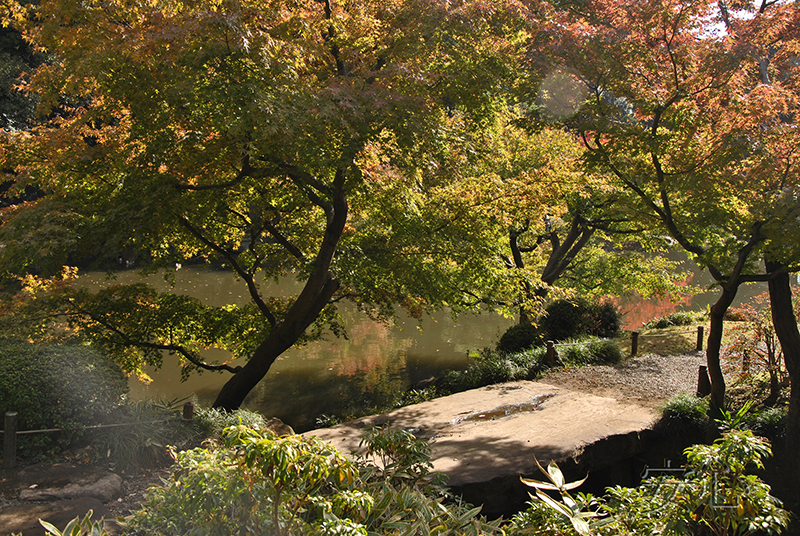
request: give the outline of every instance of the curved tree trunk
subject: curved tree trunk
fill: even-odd
[[[237,409],[243,402],[245,398],[267,373],[276,359],[285,351],[292,347],[314,321],[330,299],[339,286],[339,282],[329,275],[323,287],[309,302],[301,303],[302,294],[287,314],[285,319],[275,326],[268,337],[255,351],[252,357],[244,367],[225,383],[214,402],[213,407],[231,411]]]
[[[738,285],[729,286],[723,286],[721,295],[710,309],[710,327],[707,342],[706,359],[709,376],[711,383],[710,406],[710,418],[721,418],[721,410],[724,409],[725,393],[726,388],[721,366],[721,348],[724,325],[724,317],[735,297]]]
[[[303,289],[282,320],[273,325],[268,337],[255,351],[249,362],[223,386],[212,406],[230,411],[238,408],[248,394],[266,374],[276,359],[285,351],[295,344],[305,331],[317,318],[339,287],[339,282],[330,271],[330,266],[347,221],[348,207],[346,193],[341,189],[331,193],[332,203],[325,207],[328,220],[322,242],[314,264],[314,268]]]
[[[768,271],[774,275],[769,282],[770,303],[774,328],[783,350],[785,363],[790,379],[790,395],[786,434],[786,454],[785,459],[790,476],[795,481],[800,480],[800,458],[797,454],[800,450],[800,332],[792,305],[792,294],[788,272],[781,270],[783,267],[775,263],[768,262],[766,266]]]

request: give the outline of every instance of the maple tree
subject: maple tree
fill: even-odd
[[[397,302],[414,313],[459,303],[455,279],[468,286],[481,276],[453,258],[454,251],[432,244],[439,229],[423,218],[411,230],[371,216],[387,204],[395,214],[418,214],[420,192],[448,170],[434,171],[455,138],[447,133],[458,128],[476,128],[493,112],[492,97],[514,70],[508,61],[526,41],[525,8],[512,1],[354,1],[232,0],[146,3],[117,0],[104,3],[44,0],[37,6],[17,6],[11,22],[57,59],[33,74],[29,89],[40,95],[40,111],[48,120],[23,133],[3,133],[2,166],[13,171],[17,185],[36,184],[48,195],[2,214],[3,265],[27,276],[23,298],[7,307],[18,313],[14,328],[37,332],[41,337],[66,335],[52,329],[55,313],[73,329],[115,353],[129,372],[140,372],[145,364],[160,365],[163,351],[179,354],[185,370],[225,370],[233,374],[217,396],[215,407],[236,408],[283,351],[328,327],[340,331],[334,304],[348,298],[376,317],[388,317]],[[147,259],[155,269],[194,259],[214,259],[236,272],[252,300],[247,306],[208,307],[184,296],[157,292],[143,285],[115,285],[95,293],[74,288],[72,270],[48,280],[69,262],[112,267],[121,251]],[[259,281],[288,275],[301,280],[303,290],[287,299],[263,295]],[[212,346],[248,359],[244,365],[204,363],[199,351]],[[393,199],[387,198],[384,180],[398,189]],[[466,243],[453,235],[451,244]]]
[[[473,133],[463,152],[450,156],[451,165],[462,178],[425,193],[437,210],[458,210],[470,229],[470,244],[481,243],[483,255],[476,249],[472,254],[473,262],[482,263],[481,272],[491,274],[472,295],[475,300],[502,310],[509,315],[518,314],[520,324],[530,324],[554,291],[557,296],[576,295],[596,297],[618,296],[637,291],[642,295],[665,294],[674,289],[673,282],[680,272],[674,263],[651,253],[660,249],[664,242],[642,235],[637,224],[630,224],[626,214],[617,210],[619,195],[625,195],[604,176],[584,172],[580,165],[583,150],[579,138],[563,129],[531,122],[513,106],[507,106],[490,125]]]
[[[740,363],[740,376],[747,376],[755,372],[766,371],[769,376],[770,390],[769,397],[764,401],[765,405],[774,405],[779,398],[782,380],[785,375],[785,371],[782,364],[783,354],[780,343],[777,339],[770,309],[768,292],[764,292],[743,305],[730,309],[740,323],[732,327],[733,341],[724,348],[724,357],[732,364],[736,362]],[[800,308],[800,302],[796,302],[794,307],[796,311]]]
[[[715,2],[654,0],[645,2],[592,2],[585,8],[563,13],[551,53],[584,83],[590,95],[580,113],[569,120],[571,126],[582,133],[589,153],[587,165],[614,174],[619,185],[636,195],[631,211],[641,222],[664,230],[703,267],[708,269],[720,288],[720,297],[712,307],[707,353],[712,386],[712,406],[717,411],[724,406],[724,383],[719,358],[724,315],[742,282],[767,280],[771,277],[759,271],[758,264],[765,250],[770,226],[779,225],[783,216],[773,210],[772,198],[783,187],[796,188],[797,178],[792,149],[783,153],[783,166],[774,167],[780,154],[762,145],[764,120],[772,121],[784,106],[791,91],[784,87],[766,87],[751,76],[752,55],[741,39],[717,25],[723,16]],[[747,12],[728,13],[728,17],[756,32],[763,23],[778,37],[789,22],[785,13],[794,7],[775,2],[776,14],[769,24]],[[784,147],[795,147],[793,135],[783,139]]]

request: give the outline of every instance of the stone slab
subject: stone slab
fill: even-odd
[[[304,434],[330,442],[346,453],[357,452],[363,429],[371,425],[384,425],[409,430],[417,436],[432,439],[432,469],[446,475],[450,486],[461,486],[484,482],[499,478],[538,474],[534,456],[544,465],[550,461],[561,461],[579,456],[585,447],[610,437],[624,435],[647,429],[658,416],[654,410],[611,398],[597,396],[539,382],[522,381],[505,383],[459,393],[323,429],[312,430]]]
[[[103,502],[107,502],[121,495],[122,487],[122,479],[119,475],[100,468],[85,465],[63,464],[38,464],[22,469],[17,476],[19,482],[20,492],[19,499],[29,501],[54,501],[87,497],[93,497]]]

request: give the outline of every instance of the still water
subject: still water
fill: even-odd
[[[396,325],[389,326],[372,321],[350,304],[344,303],[339,306],[348,332],[348,339],[327,338],[287,352],[277,360],[267,375],[246,399],[244,406],[270,416],[276,416],[299,431],[314,428],[316,416],[342,413],[361,399],[380,401],[405,390],[422,380],[439,375],[448,370],[465,368],[469,363],[468,353],[486,347],[493,347],[500,336],[514,321],[496,314],[465,315],[453,320],[445,310],[423,318],[421,322],[401,314]],[[193,375],[185,382],[181,382],[176,358],[167,356],[161,369],[147,371],[153,379],[152,383],[144,384],[133,378],[130,383],[131,396],[135,399],[173,400],[193,395],[202,406],[210,406],[230,374],[206,372]],[[175,271],[175,290],[197,298],[209,305],[242,304],[248,301],[245,285],[231,273],[198,267],[187,267]],[[621,303],[625,329],[635,329],[646,321],[677,310],[702,309],[714,300],[716,293],[710,292],[675,302],[664,300],[626,300]],[[291,279],[265,286],[265,291],[273,295],[293,294],[300,288]],[[107,285],[105,274],[89,274],[80,278],[83,286]],[[160,290],[167,290],[169,286],[161,275],[150,275],[143,280]],[[115,283],[129,283],[143,281],[137,272],[130,271],[118,275]],[[210,351],[204,356],[208,360],[225,360],[225,353]],[[761,290],[744,290],[743,295],[751,295]]]
[[[395,326],[389,326],[373,321],[350,304],[342,303],[339,309],[347,327],[347,339],[332,336],[286,352],[276,361],[267,375],[246,399],[245,406],[269,416],[276,416],[299,431],[313,428],[317,415],[341,413],[363,398],[378,401],[405,390],[422,380],[452,369],[465,368],[469,362],[468,352],[493,345],[513,320],[495,314],[465,315],[454,321],[446,311],[438,312],[419,321],[401,314]],[[194,395],[202,406],[210,406],[230,374],[207,372],[192,375],[186,382],[181,382],[176,358],[166,355],[162,369],[147,371],[154,380],[149,385],[130,379],[131,398],[171,400]],[[231,273],[195,267],[177,269],[175,275],[175,290],[197,298],[209,305],[242,304],[248,301],[245,285]],[[275,295],[292,294],[299,288],[291,279],[264,287],[265,292]],[[81,277],[83,286],[107,285],[105,274],[89,274]],[[143,280],[161,291],[170,287],[161,275],[150,275]],[[132,271],[119,274],[113,283],[129,283],[142,281],[138,274]],[[207,360],[225,360],[226,353],[209,351],[204,354]]]

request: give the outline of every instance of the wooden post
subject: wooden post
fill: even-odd
[[[191,402],[186,402],[183,407],[182,420],[185,421],[192,421],[194,414],[194,404]]]
[[[555,361],[558,356],[555,346],[554,341],[547,341],[546,344],[546,357],[545,355],[547,365],[552,367],[555,363]]]
[[[17,424],[17,418],[18,414],[15,412],[5,412],[4,431],[3,465],[4,469],[11,469],[15,467],[16,461]]]
[[[704,327],[705,326],[698,326],[697,336],[696,347],[696,351],[702,351],[703,349]]]
[[[698,377],[697,391],[696,395],[699,397],[705,397],[711,393],[711,384],[709,376],[707,372],[707,367],[702,365],[699,366]]]
[[[635,331],[631,333],[631,356],[636,356],[638,352],[639,335],[639,331]]]

